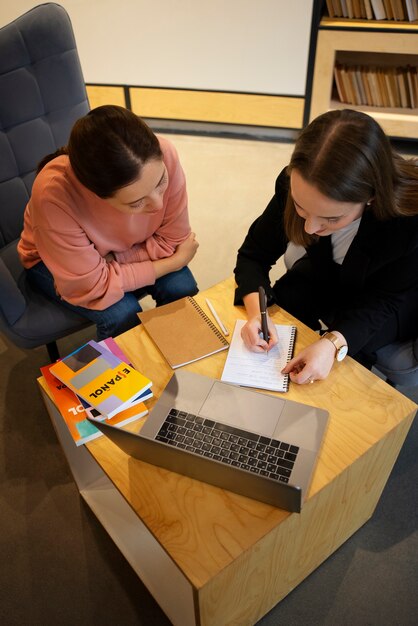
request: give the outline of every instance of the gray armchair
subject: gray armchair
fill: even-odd
[[[23,225],[24,210],[30,195],[37,165],[41,158],[66,144],[71,128],[76,120],[87,113],[89,109],[85,86],[69,16],[60,5],[49,3],[35,7],[0,30],[0,330],[16,345],[23,348],[32,348],[46,344],[51,361],[58,357],[56,341],[88,325],[87,321],[32,289],[25,279],[25,273],[19,261],[16,248]]]
[[[377,361],[374,367],[382,373],[393,386],[418,386],[418,338],[414,340],[402,342],[395,342],[382,348],[377,351]]]

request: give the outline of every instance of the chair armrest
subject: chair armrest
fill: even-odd
[[[13,277],[3,260],[0,257],[0,291],[1,295],[0,300],[0,308],[5,318],[10,325],[14,325],[24,312],[26,308],[26,302],[24,297]]]

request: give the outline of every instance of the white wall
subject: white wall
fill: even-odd
[[[60,4],[69,12],[74,29],[85,80],[92,83],[139,85],[250,92],[283,95],[304,96],[313,0],[61,0]],[[27,0],[0,0],[0,26],[4,25],[40,3]]]

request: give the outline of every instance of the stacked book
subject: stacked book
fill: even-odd
[[[413,21],[418,19],[418,0],[326,0],[326,3],[329,16],[333,18],[338,17],[353,19],[384,20],[409,21]]]
[[[84,444],[98,437],[102,434],[88,418],[100,421],[106,421],[117,428],[123,426],[146,415],[148,411],[144,402],[153,396],[151,389],[152,382],[134,367],[113,339],[109,338],[100,342],[90,341],[60,361],[44,366],[41,370],[50,392],[77,446]]]
[[[397,108],[418,108],[418,68],[410,65],[399,67],[388,67],[368,66],[345,64],[337,62],[334,69],[335,82],[338,95],[340,101],[347,104]]]

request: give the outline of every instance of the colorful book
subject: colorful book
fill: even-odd
[[[103,434],[96,428],[87,419],[88,413],[79,399],[71,390],[51,373],[52,363],[45,366],[41,367],[41,372],[52,395],[54,401],[67,426],[74,441],[77,446],[87,443]],[[121,427],[148,414],[145,404],[141,403],[128,408],[120,412],[111,419],[107,420],[110,424],[117,427]],[[101,421],[105,419],[100,413],[100,417],[90,416]]]
[[[134,367],[133,365],[127,356],[123,351],[117,344],[113,338],[109,337],[99,342],[98,343],[104,347],[108,348],[111,352],[117,356],[123,361],[127,363],[132,367]],[[132,402],[132,404],[137,403],[143,402],[153,397],[153,393],[150,387],[139,394]]]
[[[109,337],[98,342],[101,346],[105,347],[118,357],[129,365],[133,367],[133,365],[126,354],[117,344],[113,337]]]
[[[87,343],[60,361],[52,365],[51,372],[55,376],[75,393],[108,418],[113,417],[122,410],[130,406],[133,400],[151,387],[152,383],[148,378],[95,341],[91,340]]]
[[[58,409],[65,422],[74,441],[77,446],[84,444],[100,436],[100,431],[93,426],[87,419],[86,411],[75,394],[51,373],[52,363],[40,368],[49,390]]]
[[[113,338],[110,337],[97,342],[102,346],[108,349],[126,363],[133,367],[133,366],[127,356],[117,344]],[[80,402],[84,408],[88,417],[95,419],[103,420],[107,418],[85,400],[82,397],[78,396]],[[141,404],[145,401],[153,397],[153,393],[150,387],[133,399],[130,405]]]
[[[116,427],[121,427],[126,425],[148,414],[148,410],[144,403],[141,402],[124,409],[111,418],[104,421],[109,424]],[[103,421],[101,418],[96,421]]]
[[[129,406],[118,413],[113,417],[107,420],[109,422],[114,419],[123,415],[127,416],[130,415],[134,416],[136,410],[139,414],[143,410],[144,402],[152,398],[154,394],[152,393],[151,389],[148,389],[132,402]],[[74,394],[86,413],[87,417],[103,422],[107,417],[101,413],[82,398],[76,394]]]

